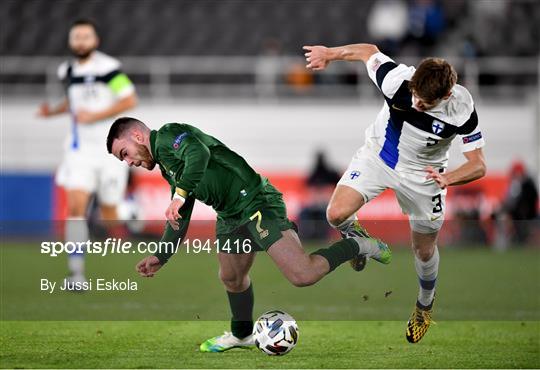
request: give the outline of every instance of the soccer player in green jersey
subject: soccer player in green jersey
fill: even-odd
[[[231,332],[209,339],[201,344],[200,350],[204,352],[220,352],[237,347],[243,348],[254,345],[252,330],[253,289],[249,273],[257,251],[266,251],[289,281],[297,287],[313,285],[341,264],[362,255],[386,264],[390,263],[391,253],[386,244],[366,236],[348,235],[330,246],[308,254],[304,251],[296,232],[296,226],[288,219],[281,193],[264,178],[254,171],[243,158],[215,138],[188,124],[168,123],[157,131],[151,130],[142,122],[134,118],[124,117],[116,120],[111,127],[107,139],[107,151],[130,166],[142,167],[151,170],[159,163],[162,175],[171,186],[171,202],[165,213],[168,222],[161,241],[176,243],[184,238],[187,231],[195,199],[213,207],[217,214],[217,245],[223,248],[218,257],[220,267],[219,275],[226,289],[232,313]],[[144,258],[135,267],[142,277],[152,277],[172,257],[173,251],[160,251],[155,254]],[[248,253],[237,246],[247,240],[251,247]]]

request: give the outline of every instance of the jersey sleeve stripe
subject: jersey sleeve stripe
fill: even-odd
[[[119,70],[115,70],[108,73],[104,75],[99,75],[97,76],[93,75],[89,75],[73,76],[72,70],[68,70],[67,77],[69,84],[78,84],[85,83],[89,79],[93,81],[103,82],[104,83],[108,83],[114,79],[115,77],[125,75]]]
[[[378,87],[382,90],[382,84],[384,80],[384,79],[389,72],[398,66],[396,63],[390,61],[383,64],[377,69],[376,74],[376,79]]]
[[[132,83],[131,81],[126,74],[122,73],[118,74],[112,79],[108,82],[108,85],[115,94],[118,94],[124,90],[124,89],[132,87]]]
[[[466,135],[471,133],[477,128],[478,124],[478,117],[476,111],[477,110],[473,110],[468,120],[461,126],[457,129],[457,133],[461,135]]]
[[[117,69],[118,70],[114,70],[104,75],[99,78],[100,80],[106,83],[108,83],[112,80],[117,76],[123,73],[121,71]]]

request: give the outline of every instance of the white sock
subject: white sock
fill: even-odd
[[[353,223],[358,220],[356,213],[356,212],[347,219],[337,226],[331,225],[339,231],[345,234],[347,233]]]
[[[439,261],[439,253],[436,245],[433,256],[428,261],[424,262],[415,256],[415,266],[419,281],[420,286],[418,296],[418,300],[421,305],[426,306],[431,305],[435,292],[435,286],[438,273]]]
[[[73,276],[84,276],[84,269],[85,265],[84,256],[83,254],[70,254],[68,257],[68,266],[69,270]]]
[[[370,238],[356,237],[351,238],[356,241],[359,246],[359,254],[364,254],[369,257],[371,258],[376,257],[374,258],[379,258],[381,253],[381,250],[379,249],[377,241],[373,239]]]
[[[84,217],[71,217],[66,220],[65,227],[65,242],[71,241],[72,242],[87,242],[89,235],[88,228],[86,220]],[[75,253],[69,255],[68,260],[68,268],[72,275],[76,276],[80,276],[84,275],[84,254]]]

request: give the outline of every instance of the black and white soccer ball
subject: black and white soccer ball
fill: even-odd
[[[293,317],[283,311],[273,310],[265,313],[260,316],[254,324],[253,337],[256,345],[260,350],[268,355],[283,355],[291,351],[297,344],[299,332],[298,326]]]

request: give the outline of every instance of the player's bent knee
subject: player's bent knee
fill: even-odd
[[[432,257],[434,253],[434,247],[432,248],[417,248],[413,246],[415,254],[419,260],[420,259],[423,263],[429,261]]]
[[[246,276],[242,276],[237,274],[220,271],[219,276],[220,279],[228,291],[236,292],[237,291],[241,291],[245,290],[244,287],[246,279]]]
[[[345,221],[345,220],[350,216],[345,214],[344,210],[340,207],[336,205],[329,205],[327,209],[326,214],[327,220],[330,225],[335,226],[339,225]]]

